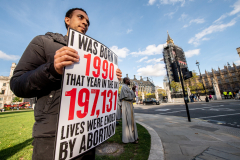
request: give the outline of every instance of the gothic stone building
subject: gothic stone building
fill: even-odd
[[[143,76],[140,76],[140,80],[137,80],[135,74],[133,79],[130,79],[130,83],[129,88],[132,88],[134,86],[134,82],[136,82],[137,83],[139,87],[139,91],[144,92],[146,91],[146,93],[155,93],[155,86],[153,82],[149,77],[143,78],[141,77]],[[119,83],[119,85],[120,87],[123,83],[124,85],[123,81],[123,77],[122,79]],[[128,78],[128,73],[127,76]]]
[[[229,66],[224,66],[224,69],[217,68],[219,69],[217,70],[212,69],[212,72],[207,72],[206,70],[204,75],[203,73],[202,76],[203,82],[206,88],[213,88],[212,83],[214,78],[218,83],[221,94],[223,91],[227,91],[236,92],[240,89],[240,65],[236,66],[233,62],[233,66],[227,65]],[[186,85],[193,85],[193,83],[196,83],[201,82],[201,80],[199,76],[193,80],[195,81],[194,82],[188,81],[184,81],[188,84]]]
[[[16,66],[16,63],[12,63],[12,65],[10,71],[10,75],[8,76],[0,76],[0,108],[3,108],[4,106],[4,104],[11,104],[12,100],[15,96],[11,90],[10,89],[10,80],[13,74],[13,72]]]
[[[167,72],[167,76],[169,84],[173,81],[174,81],[174,78],[172,70],[172,63],[176,62],[175,61],[175,56],[177,55],[180,68],[187,68],[187,63],[184,51],[183,50],[183,49],[178,46],[174,44],[174,42],[168,34],[167,41],[167,45],[164,47],[163,51],[163,55],[165,66]],[[177,51],[176,51],[177,53],[174,52],[173,47],[176,47]]]

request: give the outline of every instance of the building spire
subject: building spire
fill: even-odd
[[[168,31],[167,30],[168,37],[167,38],[167,42],[166,40],[167,44],[171,43],[175,44],[174,43],[170,36],[169,35]]]

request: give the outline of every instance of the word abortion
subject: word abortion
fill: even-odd
[[[79,154],[80,154],[93,147],[100,143],[101,143],[110,137],[115,133],[116,121],[115,113],[102,117],[101,117],[90,120],[86,123],[83,121],[78,123],[70,124],[66,126],[62,126],[61,135],[61,140],[63,140],[67,138],[72,137],[73,138],[68,140],[60,143],[59,155],[59,159],[63,160],[67,158],[68,154],[69,154],[69,158],[73,158],[73,152],[76,142],[76,141],[80,141]],[[88,134],[86,135],[82,135],[84,132],[85,125],[87,125]]]

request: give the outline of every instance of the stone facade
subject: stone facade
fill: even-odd
[[[213,85],[213,79],[215,79],[219,86],[220,92],[227,91],[237,92],[240,88],[240,65],[236,66],[233,62],[233,66],[227,65],[229,66],[224,66],[224,69],[217,68],[219,69],[217,70],[212,69],[212,72],[208,72],[206,70],[204,75],[203,73],[202,76],[203,82],[206,88],[213,88],[212,83]],[[184,82],[188,84],[186,85],[194,85],[194,83],[198,83],[202,81],[201,80],[199,76],[195,78],[193,82],[189,81],[186,81]]]
[[[240,47],[236,49],[239,55],[240,58]]]
[[[0,108],[3,108],[4,106],[4,104],[11,104],[12,102],[12,100],[15,96],[11,90],[10,89],[10,80],[13,74],[13,72],[16,66],[16,63],[12,63],[11,70],[10,68],[10,73],[8,77],[6,76],[0,76]]]
[[[149,77],[143,78],[141,77],[143,76],[140,76],[140,80],[137,80],[135,74],[133,79],[130,79],[130,83],[129,88],[132,88],[134,86],[134,82],[138,83],[139,88],[138,90],[142,92],[145,92],[146,90],[146,93],[155,93],[155,86],[153,82]],[[122,79],[119,83],[120,86],[123,85],[123,77]],[[128,77],[128,74],[125,76]]]

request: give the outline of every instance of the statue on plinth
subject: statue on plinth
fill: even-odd
[[[214,78],[213,80],[212,84],[213,82],[213,87],[215,94],[214,98],[216,99],[214,100],[222,100],[221,94],[219,88],[219,87],[217,82]]]
[[[188,96],[188,98],[191,94],[190,88],[187,86],[187,90]]]
[[[166,92],[167,94],[167,102],[172,102],[171,93],[171,92],[167,86]]]
[[[159,100],[159,98],[157,90],[155,90],[155,94],[156,100]]]
[[[142,100],[144,100],[144,93],[142,91]]]

